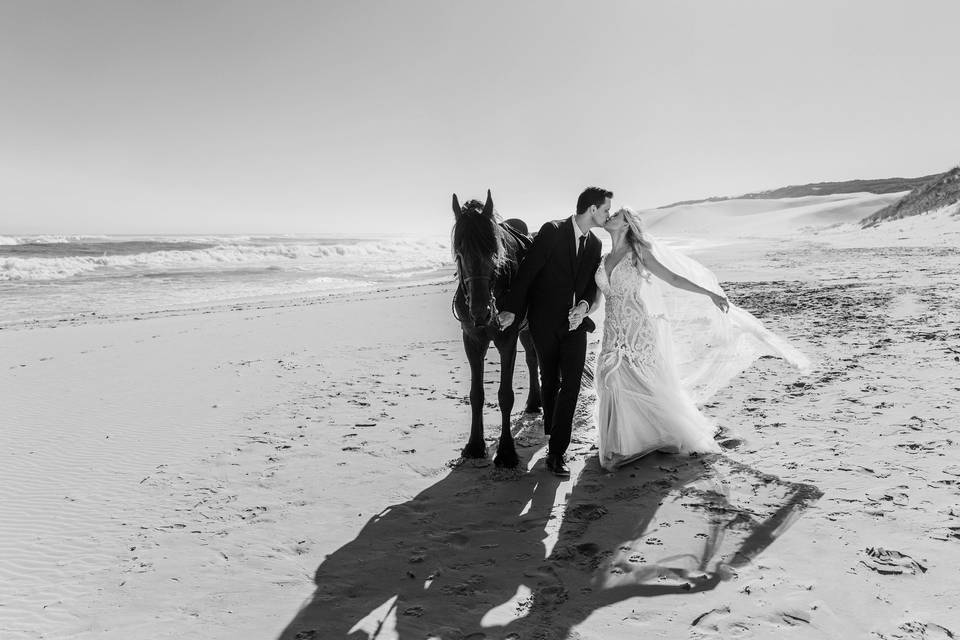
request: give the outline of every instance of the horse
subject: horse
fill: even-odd
[[[515,219],[498,222],[490,190],[483,205],[477,200],[470,200],[461,207],[455,193],[451,202],[455,219],[451,237],[451,245],[457,267],[458,287],[453,303],[454,317],[460,321],[464,348],[470,366],[471,376],[470,400],[472,417],[469,440],[461,452],[462,458],[485,458],[487,453],[483,432],[484,387],[483,382],[485,357],[491,341],[500,354],[501,367],[498,402],[502,417],[500,438],[494,462],[497,467],[515,468],[519,462],[510,428],[510,418],[514,403],[513,378],[518,338],[523,346],[530,379],[530,386],[525,408],[526,413],[540,413],[541,401],[536,351],[526,323],[519,318],[503,331],[499,326],[497,300],[506,294],[522,260],[532,242],[523,221]]]

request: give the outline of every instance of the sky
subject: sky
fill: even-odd
[[[451,193],[466,201],[492,189],[498,213],[534,224],[571,215],[579,191],[592,184],[615,191],[614,204],[648,208],[679,200],[740,193],[815,181],[924,175],[944,171],[960,162],[960,51],[956,36],[960,3],[945,1],[830,0],[587,1],[543,0],[432,1],[0,0],[0,234],[63,233],[377,233],[447,234],[452,223]]]

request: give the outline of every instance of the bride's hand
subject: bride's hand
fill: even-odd
[[[729,308],[729,304],[728,300],[724,297],[717,294],[711,293],[711,299],[716,306],[724,313],[728,312]]]

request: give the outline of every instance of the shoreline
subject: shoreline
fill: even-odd
[[[205,305],[192,305],[134,312],[121,312],[106,314],[94,312],[67,312],[65,315],[0,322],[0,331],[7,330],[14,331],[41,328],[55,328],[64,324],[76,326],[87,323],[101,324],[159,318],[242,311],[276,309],[319,304],[333,300],[348,300],[358,296],[373,295],[410,288],[440,286],[452,280],[454,271],[450,267],[448,275],[438,276],[433,274],[428,278],[393,284],[383,283],[367,287],[352,289],[340,289],[310,294],[280,294],[218,301]]]

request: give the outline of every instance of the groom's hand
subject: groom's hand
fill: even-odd
[[[511,326],[515,319],[515,314],[511,312],[507,311],[503,311],[498,314],[498,323],[501,330],[504,330]]]
[[[569,330],[572,331],[577,329],[581,324],[586,316],[587,312],[589,308],[584,301],[582,301],[571,308],[568,313]]]

